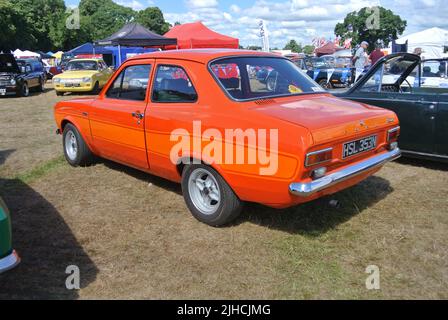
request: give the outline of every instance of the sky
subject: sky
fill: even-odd
[[[404,35],[433,27],[438,27],[448,29],[448,5],[447,0],[280,0],[276,1],[270,0],[113,0],[117,3],[138,10],[151,6],[158,6],[164,14],[166,20],[173,24],[178,21],[183,23],[201,20],[205,25],[218,32],[239,38],[242,45],[262,45],[259,36],[259,22],[262,18],[267,25],[271,47],[277,47],[282,48],[289,40],[294,39],[303,45],[310,44],[314,38],[319,37],[334,38],[334,28],[337,22],[342,22],[347,13],[366,7],[381,5],[399,15],[409,23]],[[65,0],[68,6],[76,6],[80,0]]]

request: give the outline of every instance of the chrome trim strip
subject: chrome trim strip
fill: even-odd
[[[9,255],[1,259],[0,260],[0,274],[13,268],[17,266],[20,262],[20,258],[15,250],[13,250],[13,252]]]
[[[308,197],[315,193],[360,174],[381,166],[390,161],[393,161],[401,156],[401,152],[399,148],[393,150],[370,158],[361,162],[356,163],[341,170],[330,174],[319,179],[306,183],[291,183],[289,186],[290,193],[297,196]]]

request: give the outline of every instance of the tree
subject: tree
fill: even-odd
[[[169,31],[171,25],[165,21],[162,11],[157,7],[149,7],[145,9],[138,12],[136,16],[136,21],[150,30],[154,32],[162,35]]]
[[[294,40],[293,39],[289,41],[284,48],[284,50],[291,50],[293,52],[298,53],[302,52],[302,48],[301,44],[299,44]]]
[[[28,22],[17,9],[9,0],[0,0],[0,28],[2,35],[0,38],[0,51],[14,50],[18,48],[23,48],[31,44],[36,44],[36,39],[32,35],[32,30]]]
[[[65,4],[63,0],[17,0],[13,2],[17,10],[26,22],[32,36],[35,40],[30,43],[27,47],[32,50],[37,50],[37,49],[45,51],[54,49],[54,43],[62,43],[61,35],[58,29],[60,21],[64,17],[66,9]],[[23,27],[15,22],[14,24],[18,27]]]
[[[261,51],[262,49],[262,47],[258,46],[250,45],[245,48],[248,50],[257,51]]]
[[[374,45],[378,42],[387,47],[391,41],[397,39],[399,35],[403,33],[407,25],[407,21],[401,19],[400,15],[395,15],[392,11],[381,7],[366,8],[366,7],[357,12],[353,12],[348,14],[342,23],[338,23],[335,28],[335,34],[344,40],[352,37],[352,44],[356,46],[363,41],[369,42],[370,49],[373,49]]]
[[[63,50],[71,49],[84,43],[102,39],[114,33],[131,21],[137,21],[157,33],[164,34],[169,30],[170,25],[166,22],[160,9],[153,7],[137,12],[130,8],[118,4],[111,0],[81,0],[79,6],[79,27],[68,28],[67,23],[77,15],[66,8],[64,0],[0,0],[0,26],[2,33],[0,40],[0,50],[9,50],[19,48],[24,49],[48,51]]]
[[[314,53],[315,47],[312,45],[307,45],[303,47],[303,53],[304,53],[308,55],[310,55]]]
[[[83,23],[85,30],[89,33],[91,41],[99,40],[109,36],[120,29],[126,24],[134,20],[136,15],[136,12],[130,8],[119,5],[111,0],[81,0],[79,7],[81,18],[84,17]]]

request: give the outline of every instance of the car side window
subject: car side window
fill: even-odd
[[[384,63],[367,79],[359,90],[360,92],[379,93],[384,92],[411,93],[414,85],[414,79],[411,74],[405,79],[401,79],[404,74],[414,62],[413,60],[408,60],[397,57],[395,57]]]
[[[156,102],[169,103],[189,102],[191,103],[197,101],[198,97],[197,93],[190,79],[185,71],[182,67],[169,65],[158,65],[157,72],[153,86],[152,101]]]
[[[151,67],[151,65],[138,65],[130,66],[123,70],[116,78],[108,90],[106,96],[110,98],[117,99],[139,101],[144,101],[146,97],[146,94],[148,86]]]

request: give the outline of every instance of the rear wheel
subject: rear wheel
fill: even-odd
[[[45,90],[45,81],[44,79],[40,79],[38,90],[40,92],[44,92]]]
[[[56,95],[59,96],[63,96],[64,94],[64,92],[62,92],[56,91]]]
[[[76,127],[69,123],[65,127],[63,133],[63,144],[64,154],[66,159],[69,164],[75,167],[78,166],[86,166],[92,163],[93,155],[85,142]]]
[[[332,84],[325,79],[321,79],[318,83],[322,88],[327,89],[331,89],[333,88]]]
[[[212,226],[221,226],[227,224],[239,216],[242,210],[243,204],[223,178],[219,174],[216,170],[208,166],[202,164],[200,165],[187,165],[184,169],[182,175],[182,191],[187,205],[194,217],[198,220]]]

